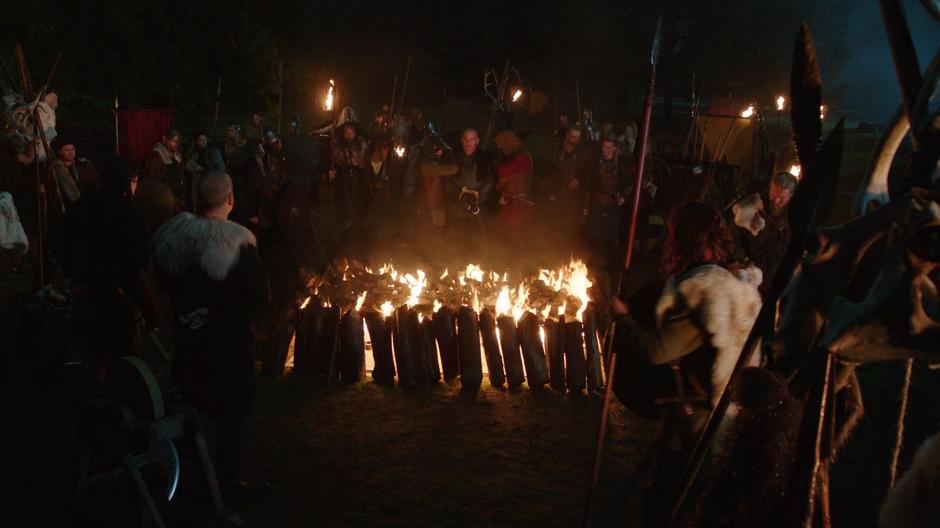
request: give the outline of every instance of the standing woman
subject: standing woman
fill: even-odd
[[[501,155],[495,166],[497,177],[496,189],[499,194],[499,213],[497,218],[501,231],[509,242],[520,242],[531,223],[533,215],[532,189],[533,159],[526,150],[520,138],[511,130],[503,130],[496,135],[495,140],[497,148]]]
[[[616,328],[614,346],[621,357],[613,389],[618,398],[629,408],[646,417],[660,420],[660,431],[651,448],[647,467],[654,467],[650,485],[644,492],[646,513],[655,519],[665,506],[685,456],[668,456],[671,439],[677,437],[686,452],[693,447],[718,396],[729,380],[739,355],[761,307],[761,297],[757,288],[763,278],[760,270],[753,266],[742,269],[730,261],[733,251],[728,229],[723,217],[709,202],[689,201],[675,207],[667,219],[661,266],[665,283],[657,298],[654,291],[645,306],[634,297],[629,306],[615,299],[613,305]]]

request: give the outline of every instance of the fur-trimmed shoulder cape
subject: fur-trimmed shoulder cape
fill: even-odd
[[[193,265],[197,267],[213,280],[223,281],[238,261],[243,246],[256,246],[256,239],[253,233],[239,224],[226,220],[211,220],[198,217],[186,211],[169,220],[158,229],[153,238],[153,250],[154,260],[158,268],[168,276],[177,277],[185,275]]]
[[[712,367],[712,385],[716,395],[727,384],[744,344],[762,305],[761,297],[757,289],[762,279],[762,272],[754,266],[741,270],[736,275],[722,266],[705,264],[669,278],[666,283],[656,307],[657,324],[661,324],[666,315],[677,310],[688,310],[696,313],[698,320],[709,335],[708,343],[716,349],[715,361]]]

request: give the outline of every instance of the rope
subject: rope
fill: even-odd
[[[890,467],[890,472],[889,489],[893,488],[896,482],[898,461],[903,442],[904,434],[904,422],[907,410],[912,373],[913,359],[908,359],[906,363],[904,380],[901,398],[895,443],[892,455],[892,459]]]

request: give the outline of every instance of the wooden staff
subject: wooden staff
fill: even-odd
[[[212,136],[214,142],[217,138],[216,133],[217,135],[218,122],[220,106],[220,97],[222,81],[222,77],[219,75],[217,86],[217,90],[215,103],[214,110],[212,130]],[[279,117],[279,126],[280,124],[280,115]],[[280,134],[280,129],[278,133]]]
[[[652,111],[655,93],[656,67],[659,59],[662,18],[658,20],[652,44],[650,58],[650,72],[648,90],[640,132],[637,152],[631,217],[623,266],[618,275],[617,292],[618,296],[623,288],[623,280],[632,263],[633,247],[641,193]],[[598,431],[594,462],[583,522],[584,527],[589,524],[593,496],[597,487],[603,459],[603,452],[609,413],[610,402],[612,398],[617,355],[613,345],[616,332],[616,326],[612,319],[608,334],[608,354],[609,358],[608,375]]]
[[[578,114],[577,115],[576,122],[580,123],[582,119],[582,110],[580,92],[579,81],[576,80],[576,102],[577,110]]]
[[[115,145],[114,154],[117,158],[120,154],[120,143],[119,120],[119,102],[118,97],[115,97],[113,110],[114,116],[115,140]]]
[[[903,386],[901,396],[901,401],[896,431],[896,435],[889,472],[890,477],[889,482],[889,489],[893,488],[896,482],[898,461],[904,438],[904,422],[907,410],[912,374],[913,358],[906,361]]]
[[[718,163],[723,157],[732,132],[735,126],[737,118],[736,117],[732,117],[731,123],[728,129],[716,147],[711,166],[706,174],[704,183],[699,196],[699,200],[704,200],[707,194],[708,189],[714,179]]]
[[[279,138],[281,134],[282,110],[282,91],[283,69],[283,60],[280,60],[278,67],[278,103],[277,126],[277,132]],[[221,85],[221,77],[219,80],[219,90]],[[218,104],[217,102],[216,113],[218,110]]]
[[[400,113],[404,108],[405,96],[407,91],[409,76],[410,78],[410,69],[412,61],[412,55],[413,54],[409,53],[405,74],[403,79],[401,95],[400,96],[398,107]]]

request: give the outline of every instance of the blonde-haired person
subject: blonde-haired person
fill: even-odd
[[[503,130],[497,134],[495,139],[497,148],[500,154],[495,166],[497,177],[496,189],[499,196],[499,211],[497,219],[502,232],[509,241],[519,241],[532,221],[534,206],[532,194],[533,159],[526,149],[521,139],[511,130]]]

